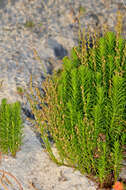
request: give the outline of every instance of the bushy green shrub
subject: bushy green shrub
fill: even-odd
[[[100,184],[101,187],[109,186],[114,180],[116,181],[120,171],[123,157],[123,151],[126,144],[126,40],[123,39],[120,34],[109,31],[106,31],[102,37],[96,37],[96,35],[92,37],[92,48],[88,44],[88,49],[84,38],[82,39],[80,44],[72,49],[70,58],[64,56],[63,63],[63,69],[53,74],[53,76],[48,76],[42,85],[45,93],[43,96],[37,88],[35,89],[39,99],[37,100],[32,90],[32,86],[30,89],[33,99],[26,93],[31,105],[32,111],[35,116],[36,125],[40,130],[48,152],[50,156],[57,164],[61,165],[63,164],[78,169],[81,173],[85,173],[89,176],[95,176]],[[54,141],[60,157],[60,161],[56,158],[52,151],[50,143],[48,139],[48,131],[49,131]],[[42,109],[37,108],[38,103],[41,105]]]
[[[0,107],[0,151],[3,153],[8,154],[10,151],[12,156],[15,156],[17,151],[19,150],[22,143],[21,144],[22,138],[22,129],[23,127],[21,117],[21,112],[20,103],[18,102],[16,102],[12,104],[7,104],[7,100],[5,99],[6,98],[2,99]]]

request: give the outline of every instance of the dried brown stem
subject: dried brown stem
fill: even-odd
[[[1,174],[2,172],[4,176],[4,174],[8,175],[14,179],[19,186],[20,190],[24,190],[23,189],[21,185],[18,180],[17,180],[15,176],[14,176],[10,173],[3,170],[0,170]],[[4,186],[4,184],[3,185],[1,178],[0,180],[1,184]],[[7,190],[9,189],[7,189],[4,187],[5,189]]]

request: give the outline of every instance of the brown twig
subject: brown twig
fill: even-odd
[[[23,189],[21,185],[18,180],[17,180],[15,176],[14,176],[10,173],[3,170],[0,170],[0,172],[2,172],[4,174],[8,175],[14,179],[19,186],[20,190],[24,190]],[[0,182],[4,185],[1,180],[0,178]]]
[[[35,184],[34,183],[29,181],[29,183],[30,187],[34,189],[34,190],[38,190],[35,186]]]
[[[2,179],[0,179],[0,183],[4,188],[5,190],[9,190],[8,189],[4,183],[3,184]]]

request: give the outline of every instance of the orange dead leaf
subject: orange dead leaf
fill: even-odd
[[[115,183],[113,187],[114,190],[124,190],[123,183],[122,183],[118,181],[116,182]]]

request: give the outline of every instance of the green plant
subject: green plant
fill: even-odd
[[[80,16],[84,15],[84,14],[86,11],[85,7],[80,6],[79,8],[79,12]]]
[[[35,25],[33,21],[31,20],[28,21],[28,19],[24,25],[25,27],[29,28],[33,28]]]
[[[20,115],[21,113],[20,103],[18,102],[16,102],[12,104],[7,104],[7,100],[4,98],[1,103],[0,108],[0,149],[2,153],[8,154],[10,150],[12,156],[15,156],[17,151],[18,151],[22,143],[21,144],[22,136],[22,127],[23,129],[21,117]]]
[[[36,87],[37,100],[32,88],[32,76],[31,81],[30,91],[32,98],[28,92],[26,93],[31,106],[32,111],[35,117],[35,123],[41,133],[42,139],[44,140],[47,151],[52,160],[58,164],[73,167],[82,173],[86,173],[89,177],[93,176],[97,177],[100,187],[108,186],[116,181],[120,170],[123,157],[123,147],[126,146],[126,41],[121,36],[120,28],[118,24],[118,32],[105,31],[103,37],[95,36],[97,35],[92,36],[92,45],[90,48],[90,42],[88,38],[88,49],[87,47],[84,32],[80,40],[80,44],[72,49],[70,58],[64,56],[63,63],[64,61],[63,68],[58,72],[54,72],[53,76],[47,76],[47,77],[42,86],[45,93],[43,96]],[[55,143],[60,159],[57,159],[53,153],[48,137],[48,130]],[[38,110],[38,103],[43,108]]]
[[[21,87],[17,87],[17,92],[19,93],[23,93],[23,89]]]

